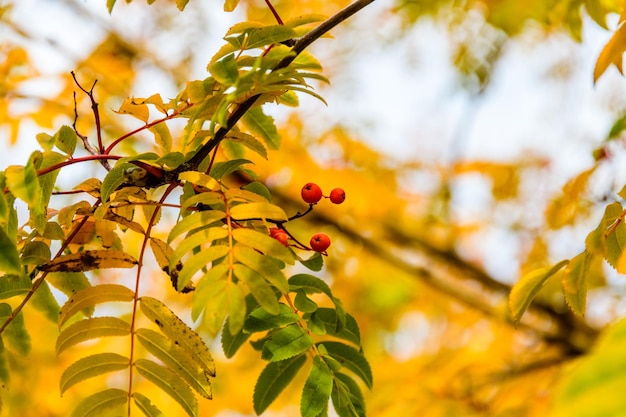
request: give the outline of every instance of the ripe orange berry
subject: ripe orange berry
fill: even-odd
[[[314,204],[320,201],[323,195],[321,188],[317,184],[313,183],[308,183],[303,186],[301,193],[301,197],[305,202],[310,204]]]
[[[275,237],[276,234],[280,232],[284,233],[285,232],[281,229],[277,227],[272,227],[269,229],[269,233],[271,237]]]
[[[332,203],[336,204],[340,204],[344,202],[346,197],[345,192],[342,188],[334,188],[331,192],[329,197]]]
[[[310,241],[310,245],[313,250],[317,252],[324,252],[330,246],[331,242],[330,237],[323,233],[317,233],[311,237]]]
[[[288,236],[283,230],[276,232],[272,237],[281,243],[283,246],[288,247],[289,245],[288,241],[289,237]]]

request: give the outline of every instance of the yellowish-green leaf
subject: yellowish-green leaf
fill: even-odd
[[[123,286],[115,284],[100,284],[100,285],[89,287],[79,291],[67,300],[67,301],[62,307],[59,316],[59,328],[70,318],[82,310],[106,302],[128,302],[133,300],[134,296],[134,292]]]
[[[32,283],[27,275],[5,275],[0,278],[0,299],[5,299],[24,294],[28,292],[32,287]]]
[[[250,219],[267,219],[279,221],[286,221],[288,218],[284,211],[280,207],[266,202],[256,203],[240,204],[231,208],[230,213],[232,218],[240,221]]]
[[[125,409],[128,399],[128,394],[126,390],[116,389],[114,388],[99,392],[88,397],[81,401],[72,413],[71,417],[91,417],[114,416],[120,416],[125,415],[126,410]]]
[[[128,368],[130,360],[126,357],[115,353],[99,353],[101,354],[90,355],[75,362],[66,369],[61,376],[60,381],[60,390],[61,394],[74,385],[87,379],[107,373],[116,371]]]
[[[125,336],[130,334],[130,325],[127,321],[114,317],[97,317],[78,321],[69,326],[60,333],[56,342],[56,354],[58,355],[65,350],[79,343],[89,340],[111,336]]]
[[[7,326],[2,335],[6,344],[16,351],[23,355],[29,355],[31,348],[31,338],[27,330],[25,325],[23,313],[19,312],[12,320],[10,324]],[[8,320],[12,313],[11,305],[4,303],[0,303],[0,323],[4,323]]]
[[[187,171],[179,174],[178,178],[182,181],[187,181],[199,186],[206,188],[210,190],[219,190],[220,187],[218,182],[212,177],[208,175],[201,172],[193,171]]]
[[[211,262],[223,257],[229,252],[229,247],[225,245],[214,245],[216,246],[211,246],[202,250],[185,261],[183,268],[179,273],[178,278],[178,289],[179,291],[189,283],[194,275],[203,268],[208,268]]]
[[[206,345],[200,336],[188,326],[162,302],[152,297],[140,297],[140,307],[143,313],[150,319],[157,324],[159,328],[167,337],[181,348],[205,371],[211,376],[215,376],[215,365],[212,357]]]
[[[134,365],[140,374],[160,388],[172,398],[181,406],[188,416],[193,417],[197,417],[198,413],[198,403],[193,393],[183,380],[171,370],[152,361],[144,359],[138,359]]]
[[[258,303],[271,314],[279,314],[279,306],[276,294],[272,288],[264,278],[262,275],[242,264],[236,263],[233,268],[235,276],[244,282]]]
[[[208,399],[212,398],[211,382],[207,373],[201,370],[195,362],[181,349],[161,334],[149,329],[138,329],[136,332],[137,337],[141,344],[153,355],[175,372],[200,395]]]
[[[293,252],[281,244],[281,243],[267,235],[247,228],[241,228],[233,230],[233,236],[236,241],[251,247],[252,248],[258,250],[262,253],[273,257],[289,264],[293,264],[295,260]]]
[[[264,140],[269,149],[278,149],[280,144],[280,137],[276,128],[273,118],[263,113],[261,107],[255,107],[245,113],[241,120],[250,131],[250,132],[259,136]]]
[[[194,249],[221,239],[227,237],[228,233],[227,229],[223,227],[211,227],[199,231],[188,236],[184,240],[179,243],[170,258],[169,267],[173,268],[183,257]]]
[[[78,138],[75,131],[69,126],[64,125],[55,133],[54,138],[56,147],[64,153],[71,157],[74,153],[75,149]]]
[[[133,392],[132,397],[134,401],[136,406],[143,412],[146,417],[165,417],[165,415],[155,406],[151,403],[149,398],[137,392]]]
[[[571,260],[565,269],[562,279],[562,284],[565,300],[568,306],[573,313],[580,317],[584,316],[586,307],[587,284],[586,279],[590,263],[593,255],[585,251]]]
[[[119,268],[132,268],[138,263],[133,257],[123,251],[115,250],[87,250],[80,252],[60,256],[40,266],[39,269],[46,272],[82,272],[96,269]]]
[[[0,227],[0,272],[19,275],[21,272],[21,263],[15,240],[11,239],[6,233],[4,228]]]
[[[179,11],[183,11],[187,4],[188,4],[189,0],[176,0],[176,5],[179,10]]]
[[[551,277],[562,268],[568,265],[569,261],[564,260],[551,267],[547,267],[534,270],[521,277],[517,283],[512,288],[509,298],[509,305],[513,321],[517,324],[528,307],[538,292],[546,283],[550,277]]]
[[[225,277],[229,270],[229,266],[223,263],[209,269],[205,275],[200,280],[194,293],[191,315],[192,319],[196,321],[204,311],[204,324],[210,327],[210,331],[216,333],[219,329],[223,321],[225,314],[222,304],[224,301],[224,295],[227,283]]]
[[[226,289],[228,304],[229,318],[228,322],[229,326],[229,332],[232,334],[236,334],[242,329],[246,315],[247,309],[246,310],[245,296],[240,283],[234,283],[226,287]]]
[[[195,212],[179,221],[172,229],[168,237],[168,243],[170,243],[177,237],[184,233],[199,229],[206,228],[215,223],[225,218],[226,214],[220,210],[204,210],[202,211]]]
[[[170,131],[168,126],[164,123],[159,123],[148,128],[154,135],[155,142],[160,148],[163,153],[169,153],[171,150],[173,139]]]
[[[263,255],[247,246],[240,245],[236,245],[234,252],[235,259],[263,276],[264,279],[279,290],[283,294],[289,292],[289,286],[285,275],[276,261],[268,257]]]
[[[8,166],[5,171],[7,185],[12,194],[24,201],[31,207],[37,203],[41,192],[40,186],[37,180],[37,172],[32,162],[31,158],[25,166]]]

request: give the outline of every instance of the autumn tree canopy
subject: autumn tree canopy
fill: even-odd
[[[1,3],[0,130],[5,150],[0,159],[0,393],[3,416],[224,416],[228,415],[377,416],[419,415],[500,416],[620,416],[625,410],[623,275],[626,271],[625,178],[621,171],[626,123],[622,58],[626,45],[623,2],[604,0],[554,1],[240,1],[28,1]]]

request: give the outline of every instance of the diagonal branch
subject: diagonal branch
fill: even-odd
[[[339,24],[347,19],[376,0],[358,0],[338,12],[296,41],[289,55],[284,58],[273,68],[272,72],[286,67],[292,63],[296,57],[315,41]],[[228,118],[225,126],[220,127],[212,138],[198,150],[195,155],[173,172],[174,178],[181,172],[192,170],[196,170],[199,165],[224,138],[226,135],[243,116],[256,102],[261,94],[252,96],[236,107]]]

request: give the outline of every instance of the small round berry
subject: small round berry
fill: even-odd
[[[280,242],[282,245],[286,247],[289,246],[288,240],[289,238],[287,234],[283,231],[281,230],[273,235],[273,238]]]
[[[330,237],[323,233],[317,233],[311,237],[310,245],[313,250],[317,252],[324,252],[330,246],[331,242]]]
[[[320,201],[323,195],[321,188],[317,184],[313,183],[308,183],[303,186],[301,193],[301,197],[305,202],[310,204],[314,204]]]
[[[281,232],[283,233],[285,232],[281,229],[277,227],[272,227],[269,229],[269,233],[271,237],[275,237],[276,234]]]
[[[332,203],[336,204],[340,204],[344,202],[346,197],[345,192],[342,188],[334,188],[331,192],[329,197]]]

